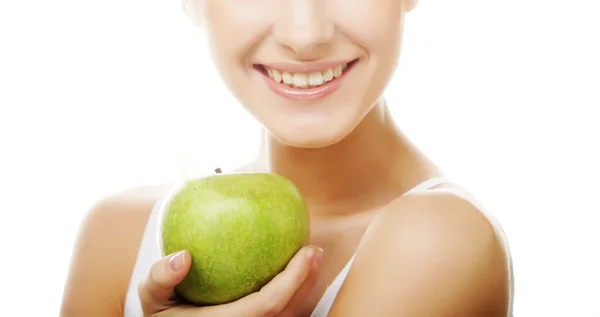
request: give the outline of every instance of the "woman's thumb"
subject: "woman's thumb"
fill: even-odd
[[[188,251],[183,250],[165,257],[154,263],[150,270],[146,279],[141,282],[138,287],[138,292],[143,310],[145,315],[156,313],[168,308],[174,304],[175,293],[174,290],[175,286],[181,282],[188,273],[191,263],[191,257]]]

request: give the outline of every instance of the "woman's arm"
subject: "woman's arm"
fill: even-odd
[[[369,227],[360,245],[353,265],[328,316],[333,317],[373,316],[384,317],[400,316],[405,317],[441,316],[446,317],[504,317],[508,315],[509,303],[509,268],[506,251],[494,228],[478,209],[463,198],[443,190],[435,190],[430,193],[418,194],[400,198],[385,209]]]
[[[88,214],[82,223],[78,237],[74,247],[68,276],[63,296],[60,317],[66,317],[87,316],[122,317],[125,297],[130,279],[145,226],[153,205],[156,200],[151,198],[147,190],[143,189],[107,199],[96,205]]]

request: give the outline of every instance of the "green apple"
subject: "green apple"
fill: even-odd
[[[292,182],[280,175],[267,173],[232,173],[228,174],[215,174],[185,182],[166,198],[161,211],[159,226],[159,244],[163,256],[185,249],[191,253],[192,261],[190,270],[182,282],[176,286],[176,292],[191,303],[199,305],[213,305],[231,302],[258,290],[284,269],[287,264],[299,249],[308,243],[310,234],[310,223],[306,204],[300,192]]]

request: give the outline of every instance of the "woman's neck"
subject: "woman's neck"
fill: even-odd
[[[384,101],[381,101],[366,117],[356,129],[342,141],[324,148],[298,148],[283,144],[267,132],[263,133],[261,149],[257,163],[265,170],[285,176],[296,184],[309,204],[313,206],[320,206],[332,212],[339,207],[349,213],[348,206],[360,209],[371,208],[389,201],[401,194],[412,186],[435,173],[433,166],[422,156],[397,128]]]

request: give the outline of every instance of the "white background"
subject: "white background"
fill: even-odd
[[[233,168],[254,154],[259,129],[222,85],[209,60],[201,33],[184,16],[177,1],[117,0],[94,1],[54,0],[0,1],[0,235],[2,267],[0,316],[57,316],[72,245],[80,221],[89,206],[107,194],[139,184],[162,183],[194,173]],[[409,15],[401,65],[386,94],[400,125],[451,177],[471,190],[501,222],[509,238],[514,258],[516,285],[515,316],[600,316],[600,231],[598,227],[599,148],[600,64],[598,2],[589,0],[456,1],[422,0],[417,10]]]

